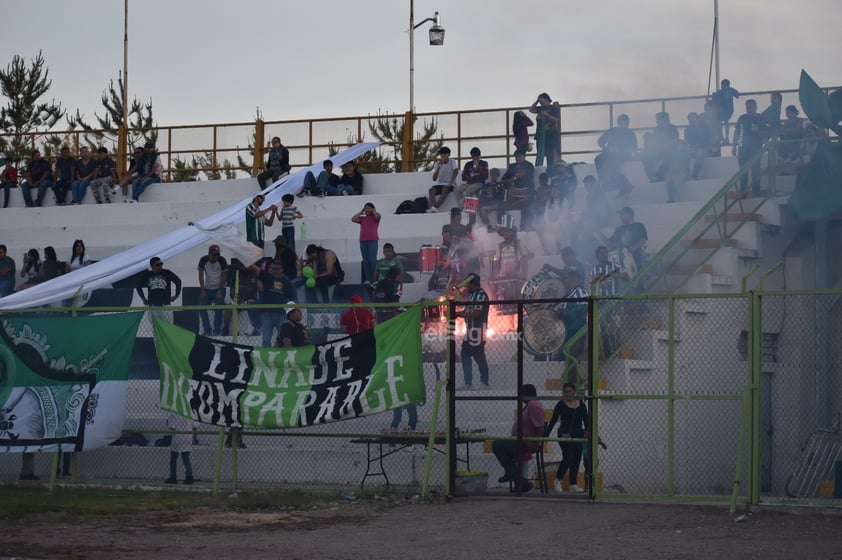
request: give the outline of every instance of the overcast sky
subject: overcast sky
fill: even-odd
[[[409,0],[310,0],[303,2],[272,0],[129,0],[129,95],[153,102],[155,120],[161,125],[251,121],[258,106],[267,120],[405,112],[409,102]],[[416,31],[415,105],[418,112],[527,105],[543,90],[562,103],[706,94],[713,24],[713,0],[450,0],[415,0],[416,22],[440,10],[447,37],[443,47],[428,46],[427,25]],[[842,84],[842,69],[838,61],[842,0],[720,0],[721,72],[740,90],[797,88],[800,69],[805,68],[821,86]],[[71,113],[78,108],[93,122],[93,112],[103,113],[99,99],[111,78],[116,78],[123,66],[123,2],[119,0],[4,1],[4,23],[0,43],[0,62],[5,67],[15,53],[29,59],[42,50],[52,78],[51,94]]]

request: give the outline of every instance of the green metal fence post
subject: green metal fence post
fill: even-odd
[[[588,497],[589,501],[595,501],[597,496],[597,486],[599,462],[598,451],[599,432],[598,434],[599,392],[598,376],[600,329],[599,298],[591,298],[589,307],[590,321],[592,332],[590,344],[591,348],[590,357],[588,368],[589,372],[589,393],[592,398],[590,402],[590,421],[588,442],[591,467],[586,479]],[[597,294],[601,293],[597,287]]]
[[[674,496],[675,492],[675,483],[674,479],[675,463],[675,297],[670,297],[668,301],[668,381],[667,392],[669,396],[668,400],[667,437],[668,452],[667,457],[667,490],[668,496]]]
[[[758,504],[760,499],[761,457],[761,393],[760,389],[762,364],[762,332],[761,297],[760,292],[751,292],[753,315],[749,333],[752,343],[750,347],[751,353],[749,357],[751,380],[752,411],[751,430],[751,455],[749,475],[749,502],[754,505]]]
[[[425,501],[429,495],[429,483],[432,461],[434,450],[438,424],[438,418],[442,388],[446,385],[446,380],[441,380],[436,382],[435,389],[433,407],[431,419],[425,460],[421,496]]]

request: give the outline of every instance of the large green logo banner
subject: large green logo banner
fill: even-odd
[[[369,415],[422,402],[425,397],[420,332],[421,306],[413,306],[403,313],[368,331],[320,345],[290,348],[254,347],[230,343],[196,335],[159,318],[154,318],[155,344],[161,371],[160,392],[161,408],[203,423],[231,427],[251,427],[280,428],[309,426]]]
[[[119,438],[125,418],[127,381],[132,352],[142,313],[135,312],[73,317],[50,317],[27,315],[6,315],[0,318],[0,452],[77,451],[93,449],[110,443]]]

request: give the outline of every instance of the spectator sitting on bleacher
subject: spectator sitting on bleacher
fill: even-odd
[[[119,184],[121,189],[122,198],[124,203],[129,202],[128,195],[128,186],[133,182],[137,175],[138,171],[137,166],[143,153],[143,149],[139,147],[134,148],[133,156],[130,160],[128,170],[120,178]]]
[[[298,196],[322,196],[329,195],[333,196],[341,194],[345,195],[350,194],[354,194],[352,188],[347,187],[351,192],[346,192],[346,187],[339,188],[340,177],[333,173],[333,164],[332,160],[328,159],[323,161],[323,171],[320,172],[317,179],[311,171],[307,171],[303,180],[303,186]]]
[[[489,221],[489,213],[497,210],[504,201],[506,190],[500,179],[500,170],[496,168],[492,168],[489,173],[489,181],[479,192],[479,207],[478,212],[480,221],[491,229],[491,225]]]
[[[44,258],[39,269],[39,282],[45,282],[65,273],[66,265],[65,263],[58,261],[55,249],[51,246],[45,247],[43,252]]]
[[[265,189],[269,183],[269,179],[273,183],[283,176],[289,173],[291,167],[289,161],[289,151],[286,147],[282,145],[280,138],[276,136],[271,139],[271,148],[267,157],[267,161],[264,171],[257,175],[257,179],[261,189]]]
[[[97,149],[96,163],[97,169],[96,176],[91,183],[90,187],[94,198],[97,204],[101,204],[103,200],[107,203],[111,203],[112,186],[117,182],[116,166],[112,158],[108,157],[108,150],[104,146]]]
[[[24,255],[20,274],[21,278],[25,279],[24,283],[17,287],[16,291],[20,291],[40,283],[39,271],[41,267],[41,261],[37,249],[32,248]]]
[[[679,135],[677,127],[671,124],[669,114],[665,112],[660,112],[655,115],[656,121],[656,126],[651,133],[644,134],[644,149],[641,156],[647,175],[652,182],[663,181],[667,172],[670,160],[679,140]]]
[[[450,209],[450,219],[449,223],[442,226],[443,239],[445,232],[449,233],[449,240],[448,245],[458,245],[465,236],[466,234],[466,226],[462,224],[462,211],[457,207],[455,207]]]
[[[457,206],[461,206],[465,196],[474,196],[488,180],[489,174],[489,170],[488,163],[484,160],[480,159],[481,153],[479,147],[473,147],[470,152],[471,158],[464,166],[462,173],[462,183],[454,189],[454,196]]]
[[[627,206],[618,211],[621,216],[621,225],[616,228],[610,238],[606,237],[600,233],[599,235],[605,245],[612,249],[618,249],[622,251],[620,258],[620,264],[628,270],[629,276],[633,276],[645,263],[645,246],[648,239],[648,234],[646,228],[642,223],[634,221],[634,210]],[[627,262],[625,251],[632,257],[633,263]]]
[[[549,177],[549,182],[551,186],[559,190],[561,198],[567,200],[569,209],[575,208],[575,193],[578,182],[575,172],[572,165],[568,165],[565,161],[559,160],[552,166],[547,168],[547,173]]]
[[[629,128],[630,120],[627,114],[622,114],[617,117],[616,126],[603,133],[597,141],[602,151],[596,156],[594,161],[600,181],[606,190],[618,190],[621,197],[625,196],[634,188],[622,171],[623,164],[633,158],[638,150],[638,144],[636,134]]]
[[[342,166],[343,174],[340,178],[340,187],[344,186],[353,188],[354,193],[349,191],[349,194],[362,195],[363,193],[363,175],[358,170],[355,161],[349,161]]]
[[[138,202],[141,195],[149,185],[161,182],[160,174],[163,168],[159,153],[156,151],[155,146],[151,141],[144,144],[144,151],[138,163],[138,172],[133,184],[133,189],[131,202]]]
[[[15,276],[16,264],[13,258],[7,255],[7,248],[5,244],[0,244],[0,298],[7,296],[14,292],[14,289],[16,280]]]
[[[378,282],[376,291],[374,293],[374,301],[377,303],[398,303],[402,295],[401,270],[397,266],[393,266],[387,272],[385,278]],[[400,311],[395,308],[377,308],[377,320],[381,323],[396,315]]]
[[[376,284],[385,279],[390,269],[394,267],[398,268],[398,275],[397,280],[401,282],[401,277],[404,272],[404,266],[402,261],[395,253],[393,243],[385,243],[383,246],[383,258],[377,260],[375,266],[375,273],[372,279],[373,289],[376,289]]]
[[[798,159],[793,162],[796,165],[801,166],[805,166],[811,162],[816,152],[820,135],[819,128],[811,123],[805,126],[803,130],[803,141],[801,144]]]
[[[344,278],[344,272],[335,252],[310,243],[306,249],[307,263],[313,270],[313,277],[317,285],[312,288],[307,287],[305,292],[306,302],[311,303],[318,303],[317,292],[321,297],[321,303],[330,303],[329,287],[340,285]]]
[[[515,151],[515,162],[511,163],[502,178],[502,183],[507,189],[504,202],[500,206],[498,214],[514,210],[525,211],[531,201],[534,190],[534,167],[531,163],[526,161],[524,152]],[[525,220],[521,215],[521,222]]]
[[[66,194],[71,188],[76,176],[76,172],[77,160],[70,155],[69,147],[63,146],[60,151],[60,156],[55,160],[54,180],[52,188],[55,196],[57,205],[66,205]]]
[[[47,189],[52,185],[52,178],[51,167],[48,161],[42,158],[40,151],[37,149],[31,150],[31,158],[26,168],[24,175],[25,179],[20,186],[26,207],[41,206]],[[33,188],[37,188],[37,196],[34,205],[30,191]]]
[[[426,212],[437,212],[439,207],[443,204],[449,193],[454,190],[454,183],[459,172],[458,164],[450,156],[451,152],[450,148],[443,146],[438,151],[439,157],[434,165],[432,178],[435,184],[429,189],[428,193],[430,206]]]
[[[258,260],[255,264],[260,271],[268,271],[269,264],[274,260],[280,261],[283,267],[283,275],[297,287],[299,287],[304,284],[304,280],[300,275],[300,269],[301,265],[296,251],[289,246],[286,239],[283,235],[278,235],[274,240],[275,253],[273,257],[264,257]]]
[[[81,204],[84,199],[88,187],[96,177],[97,167],[97,163],[95,159],[91,157],[89,148],[84,146],[80,148],[80,156],[76,163],[76,177],[71,186],[71,204]]]
[[[447,249],[442,249],[439,263],[434,270],[428,282],[428,291],[423,298],[426,300],[434,300],[444,296],[448,298],[452,296],[452,292],[458,281],[457,274],[457,269],[454,265],[451,253]]]
[[[805,119],[799,117],[799,110],[793,105],[788,105],[785,110],[786,119],[782,121],[779,137],[782,142],[777,148],[779,156],[786,161],[792,161],[797,160],[800,154],[800,141],[803,137]]]

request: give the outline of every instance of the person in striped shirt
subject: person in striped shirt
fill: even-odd
[[[594,282],[599,281],[599,295],[606,296],[611,296],[618,295],[622,289],[624,280],[628,280],[628,276],[623,267],[616,258],[610,258],[607,246],[601,245],[596,249],[596,257],[597,261],[591,269],[587,280],[587,284],[593,287]]]
[[[247,241],[262,249],[264,248],[265,234],[265,226],[271,226],[274,222],[277,212],[277,205],[272,205],[265,209],[259,208],[265,202],[265,197],[261,194],[257,194],[246,208],[246,231]]]
[[[460,390],[471,390],[473,386],[473,377],[472,358],[477,364],[480,376],[480,389],[489,389],[489,373],[487,360],[485,354],[486,330],[488,322],[489,307],[487,303],[489,298],[486,292],[482,289],[479,275],[471,273],[463,282],[469,294],[468,300],[462,311],[456,312],[456,316],[464,318],[466,325],[466,332],[461,347],[461,361],[463,369],[465,383]]]

